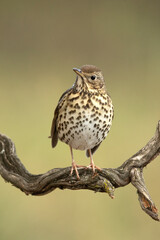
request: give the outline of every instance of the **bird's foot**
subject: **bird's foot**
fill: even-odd
[[[101,168],[97,166],[93,163],[90,164],[90,165],[86,167],[87,169],[92,168],[93,172],[94,175],[95,173],[95,169],[99,170],[99,171],[103,170]]]
[[[74,170],[75,170],[78,181],[80,179],[79,175],[78,170],[77,168],[81,168],[82,167],[83,169],[84,166],[77,165],[73,160],[72,165],[72,166],[71,170],[70,175],[72,175]]]

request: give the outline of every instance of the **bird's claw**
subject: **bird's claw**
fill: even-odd
[[[94,173],[95,173],[95,169],[99,170],[99,171],[103,170],[101,168],[93,164],[91,164],[85,168],[88,168],[86,169],[92,168],[93,172]]]
[[[76,165],[75,162],[72,162],[72,166],[70,174],[70,176],[72,176],[74,169],[76,173],[76,174],[78,181],[80,179],[77,167],[81,167],[83,166]]]

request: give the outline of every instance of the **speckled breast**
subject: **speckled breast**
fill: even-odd
[[[96,93],[84,93],[80,94],[78,93],[75,94],[71,93],[61,102],[57,122],[57,127],[58,135],[59,139],[72,147],[72,148],[82,150],[92,149],[94,147],[104,140],[108,133],[110,129],[112,121],[113,115],[113,107],[111,99],[107,94],[100,94]]]

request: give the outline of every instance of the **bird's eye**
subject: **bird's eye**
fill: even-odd
[[[91,76],[91,80],[95,80],[96,76],[92,75],[94,76]]]

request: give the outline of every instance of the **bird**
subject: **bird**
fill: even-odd
[[[100,69],[93,65],[84,65],[79,68],[73,68],[73,70],[76,74],[76,79],[72,87],[65,91],[60,98],[54,112],[54,115],[51,128],[51,144],[53,148],[58,144],[58,139],[70,146],[70,149],[72,161],[72,165],[70,174],[72,175],[74,170],[78,179],[80,179],[78,168],[83,166],[77,165],[74,159],[73,154],[73,149],[82,150],[86,150],[86,156],[90,158],[90,165],[86,168],[92,168],[94,175],[95,173],[95,169],[102,170],[94,164],[93,157],[94,152],[97,150],[101,143],[106,137],[111,128],[112,122],[114,115],[114,110],[111,98],[107,91],[106,86],[102,72]]]

